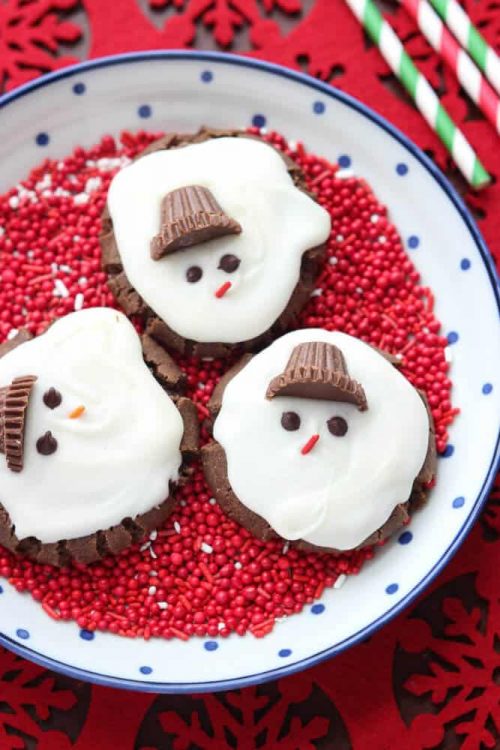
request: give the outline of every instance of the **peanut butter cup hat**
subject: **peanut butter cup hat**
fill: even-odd
[[[10,385],[0,388],[0,452],[5,455],[8,468],[15,472],[19,472],[23,469],[24,449],[24,433],[27,407],[33,386],[37,378],[31,375],[26,375],[14,379]]]
[[[342,351],[334,345],[322,342],[306,342],[295,346],[288,361],[284,372],[273,378],[269,384],[266,394],[266,398],[271,399],[281,396],[295,397],[345,402],[355,404],[361,412],[368,408],[366,396],[363,387],[349,375]]]

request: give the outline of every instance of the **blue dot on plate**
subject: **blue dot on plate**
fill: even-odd
[[[406,163],[398,163],[396,166],[396,170],[397,174],[401,176],[405,176],[408,173],[409,169]]]
[[[143,674],[146,675],[150,675],[153,671],[153,669],[151,667],[147,666],[141,666],[139,671]]]
[[[469,269],[471,265],[471,261],[467,258],[463,258],[460,263],[460,268],[465,271]]]
[[[311,608],[311,613],[317,615],[322,613],[325,611],[325,607],[323,604],[319,603],[318,604],[314,604]]]
[[[50,139],[48,134],[45,132],[41,132],[36,135],[36,136],[35,140],[37,145],[40,146],[44,146],[48,145]]]
[[[152,109],[150,105],[145,104],[140,106],[139,105],[138,112],[139,117],[143,118],[147,118],[151,117],[152,111]]]
[[[493,385],[490,383],[485,383],[482,387],[482,393],[485,395],[487,395],[491,393],[493,389]]]
[[[338,163],[341,168],[349,168],[351,165],[351,159],[348,155],[344,154],[338,157]]]
[[[403,545],[409,544],[412,540],[413,536],[412,532],[408,531],[403,531],[405,532],[401,533],[398,539],[398,542]]]
[[[408,239],[408,244],[409,248],[414,249],[418,248],[420,241],[419,237],[415,235],[411,235]]]
[[[80,82],[79,82],[73,85],[73,91],[75,95],[82,95],[86,92],[86,87],[84,83]]]
[[[281,649],[278,653],[279,656],[283,658],[290,656],[292,653],[291,649]]]
[[[16,630],[16,635],[20,638],[24,640],[26,640],[30,638],[30,635],[28,631],[24,629],[20,629]]]
[[[447,458],[451,457],[453,455],[454,451],[454,447],[452,444],[448,444],[442,454],[442,457]]]
[[[218,643],[215,641],[208,641],[204,643],[204,648],[208,651],[214,651],[218,649]]]
[[[447,340],[449,344],[453,344],[457,342],[459,339],[459,334],[454,331],[450,331],[447,336]]]
[[[255,127],[260,128],[265,127],[267,121],[265,116],[262,114],[255,114],[252,119],[252,125]]]
[[[213,79],[213,74],[210,70],[206,70],[201,73],[200,80],[205,83],[210,83]]]
[[[324,103],[321,101],[315,101],[313,105],[313,110],[315,114],[322,114],[324,113],[326,108]]]
[[[452,503],[452,507],[457,509],[462,507],[465,503],[465,498],[462,496],[455,498]]]
[[[398,584],[397,583],[393,583],[389,585],[388,585],[385,590],[387,594],[391,595],[397,592],[399,588]]]
[[[84,629],[83,628],[80,632],[80,636],[83,640],[90,641],[94,640],[95,636],[95,633],[91,631]]]
[[[0,594],[2,594],[4,590],[2,586],[0,586]]]

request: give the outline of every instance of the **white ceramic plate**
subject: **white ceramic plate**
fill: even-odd
[[[403,608],[436,576],[458,547],[479,512],[494,476],[498,455],[498,416],[500,412],[500,340],[498,322],[499,294],[494,268],[487,250],[463,204],[435,166],[399,132],[367,108],[346,95],[308,77],[269,64],[229,56],[191,52],[158,52],[120,56],[89,62],[43,78],[4,97],[1,103],[0,190],[11,186],[46,156],[63,157],[78,143],[89,147],[104,133],[137,128],[194,130],[204,123],[219,126],[245,126],[254,123],[274,128],[292,139],[301,138],[310,149],[366,177],[391,214],[426,284],[435,291],[437,313],[450,337],[453,360],[454,401],[463,411],[452,427],[448,456],[440,460],[438,485],[428,506],[414,517],[410,533],[381,549],[359,577],[350,578],[341,589],[327,591],[318,605],[281,623],[264,639],[232,637],[218,641],[133,641],[98,632],[91,641],[83,638],[75,624],[55,624],[29,596],[20,595],[3,582],[0,600],[0,641],[14,651],[41,664],[76,677],[113,686],[161,692],[194,692],[239,687],[292,673],[335,654],[367,637]]]

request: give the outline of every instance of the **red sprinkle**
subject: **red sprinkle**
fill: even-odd
[[[261,638],[271,631],[277,619],[298,612],[316,599],[343,574],[357,574],[374,550],[366,549],[336,556],[298,551],[281,541],[261,542],[223,514],[211,498],[200,467],[195,465],[189,482],[179,489],[179,503],[174,513],[151,539],[91,566],[74,566],[64,571],[18,559],[0,548],[0,572],[19,592],[28,592],[55,619],[76,621],[81,628],[111,632],[127,637],[188,639],[192,636],[224,637],[250,632]],[[361,178],[338,178],[336,165],[306,152],[301,142],[291,148],[280,134],[270,132],[264,138],[297,161],[305,173],[308,185],[332,216],[332,232],[327,247],[327,258],[317,288],[300,317],[299,325],[344,331],[399,356],[402,371],[414,385],[426,392],[435,421],[438,451],[443,451],[447,443],[447,427],[458,412],[450,401],[451,384],[444,352],[447,342],[433,313],[433,292],[419,284],[419,278],[384,207]],[[120,167],[162,134],[141,132],[122,134],[119,144],[109,135],[91,149],[78,148],[63,161],[44,161],[19,185],[0,197],[0,334],[0,342],[21,326],[38,335],[55,319],[81,307],[115,306],[100,265],[100,218],[111,178]],[[226,366],[223,362],[177,358],[187,374],[188,395],[195,401],[201,421],[208,416],[207,403]],[[231,284],[227,281],[216,294],[222,297]],[[202,440],[209,438],[202,425]]]
[[[225,281],[219,288],[215,293],[216,298],[222,298],[231,287],[232,285],[233,284],[229,281]]]
[[[301,454],[304,455],[308,454],[314,447],[319,440],[320,438],[319,434],[316,434],[311,436],[304,446],[303,446],[301,450]]]

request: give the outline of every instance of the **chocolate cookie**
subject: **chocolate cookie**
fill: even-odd
[[[378,543],[408,522],[412,512],[424,503],[437,467],[433,421],[424,395],[416,391],[384,354],[347,334],[313,329],[289,333],[255,356],[246,355],[221,379],[208,405],[212,415],[214,440],[201,450],[207,483],[224,511],[262,540],[281,537],[302,548],[337,553]]]
[[[116,175],[108,191],[108,204],[103,215],[101,240],[103,269],[109,274],[109,287],[126,314],[140,316],[147,324],[147,333],[162,345],[186,355],[205,357],[225,357],[236,351],[252,351],[268,343],[292,326],[314,287],[330,231],[330,217],[307,190],[304,175],[296,163],[270,145],[241,131],[203,128],[196,134],[169,134],[149,146],[134,162]]]
[[[95,308],[71,314],[54,323],[47,332],[32,340],[26,331],[0,347],[0,455],[0,513],[0,544],[13,552],[42,563],[64,566],[73,562],[87,564],[126,548],[160,525],[173,510],[176,484],[184,480],[190,459],[198,452],[198,423],[195,405],[181,394],[184,376],[165,351],[146,334],[141,340],[124,315],[108,308]]]

